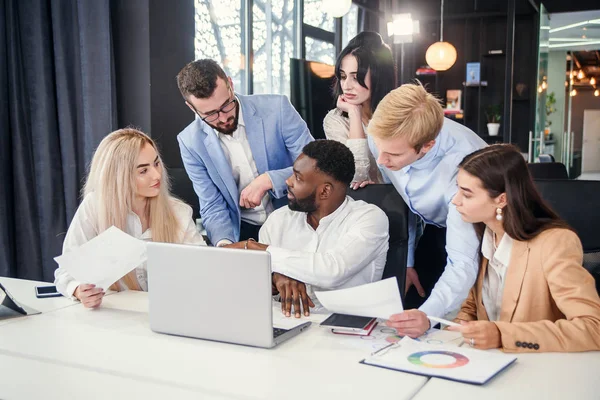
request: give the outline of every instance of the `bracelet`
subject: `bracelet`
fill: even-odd
[[[248,238],[250,239],[247,239],[245,243],[244,248],[246,251],[248,248],[248,242],[250,241],[255,242],[257,241],[252,238]]]

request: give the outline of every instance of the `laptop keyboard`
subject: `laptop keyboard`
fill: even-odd
[[[287,329],[277,328],[273,327],[273,337],[276,338],[287,332],[289,331]]]

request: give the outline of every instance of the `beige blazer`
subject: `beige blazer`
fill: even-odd
[[[508,352],[573,352],[595,350],[600,350],[600,299],[596,291],[594,278],[582,267],[583,252],[580,240],[574,232],[566,229],[548,229],[529,241],[513,241],[510,263],[507,270],[499,320],[495,322],[501,333],[502,349]],[[489,319],[482,301],[482,285],[489,261],[483,257],[476,284],[471,290],[456,319],[468,321]]]

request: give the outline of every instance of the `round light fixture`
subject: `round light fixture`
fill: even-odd
[[[591,77],[589,82],[592,86],[596,84],[596,81],[594,77]]]
[[[352,4],[352,0],[322,0],[322,10],[326,13],[331,17],[338,18],[342,17],[349,12]]]
[[[583,70],[580,70],[578,74],[577,73],[577,78],[580,80],[584,78],[584,74]]]
[[[573,97],[577,95],[577,93],[576,89],[574,89],[570,92],[570,96]]]
[[[440,40],[432,45],[427,49],[425,57],[428,65],[433,69],[437,71],[445,71],[452,67],[456,61],[457,57],[457,51],[453,45],[443,40],[443,18],[444,0],[441,0],[440,9],[441,7],[440,16]]]
[[[547,82],[545,81],[543,81],[541,85],[544,90],[547,88]]]
[[[600,97],[600,92],[597,88],[594,92],[594,96],[598,97],[599,95]]]
[[[437,71],[445,71],[452,67],[456,61],[457,57],[457,52],[453,45],[447,42],[436,42],[427,49],[425,57],[428,65],[432,68]]]

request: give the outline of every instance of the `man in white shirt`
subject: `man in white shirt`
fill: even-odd
[[[384,212],[376,206],[345,196],[354,175],[354,159],[350,150],[343,144],[330,140],[320,140],[307,144],[294,164],[292,176],[287,179],[289,205],[273,212],[260,230],[260,243],[249,241],[237,243],[231,247],[268,251],[271,256],[274,292],[281,294],[282,310],[289,317],[293,311],[298,319],[303,311],[305,315],[309,315],[309,307],[321,307],[313,291],[347,288],[373,282],[381,279],[385,265],[388,247],[388,219]]]
[[[285,181],[291,173],[291,167],[304,145],[313,140],[304,121],[283,95],[263,95],[245,96],[235,93],[232,81],[214,60],[204,59],[192,62],[185,66],[177,76],[177,83],[187,105],[198,117],[178,135],[182,160],[199,199],[201,216],[211,243],[218,246],[249,238],[257,238],[260,227],[273,210],[286,204],[286,188]]]

